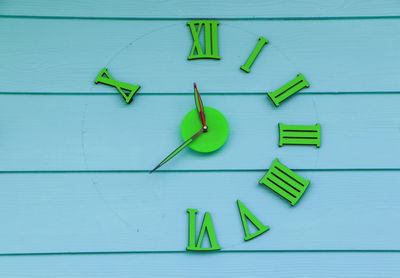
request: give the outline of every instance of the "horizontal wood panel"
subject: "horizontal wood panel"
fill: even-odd
[[[400,168],[400,131],[400,95],[303,95],[299,93],[276,108],[265,95],[247,95],[204,96],[203,101],[206,106],[217,108],[226,116],[230,127],[230,133],[226,144],[214,153],[202,154],[186,149],[164,166],[161,170],[212,170],[231,169],[238,170],[267,169],[276,157],[291,169],[351,169]],[[119,95],[76,96],[72,95],[49,96],[37,95],[0,95],[0,154],[0,171],[105,170],[151,170],[181,143],[180,130],[181,121],[187,113],[194,108],[193,96],[137,95],[132,103],[128,106]],[[321,125],[321,147],[305,146],[284,146],[279,149],[279,122],[284,124]]]
[[[322,276],[327,278],[356,277],[374,278],[379,277],[390,277],[397,278],[400,270],[398,262],[400,258],[399,253],[258,253],[221,253],[202,255],[190,253],[160,254],[89,255],[61,256],[18,256],[0,258],[0,275],[6,277],[38,277],[42,278],[51,277],[82,277],[86,278],[91,277],[181,277],[220,277],[224,276],[235,277],[287,277],[318,278]]]
[[[140,93],[190,93],[193,89],[193,81],[197,81],[201,92],[238,93],[262,93],[275,90],[292,79],[301,71],[312,86],[303,92],[380,92],[399,91],[400,83],[399,74],[400,54],[398,50],[400,19],[347,20],[259,21],[221,20],[219,28],[219,52],[222,60],[187,60],[192,44],[192,38],[185,20],[137,20],[133,21],[115,20],[85,20],[19,19],[1,18],[0,36],[6,39],[0,44],[0,75],[8,78],[2,79],[0,92],[79,93],[116,93],[115,88],[94,84],[94,79],[103,67],[107,66],[112,77],[120,81],[141,85]],[[249,75],[240,70],[258,41],[260,35],[265,36],[269,41],[256,60]]]
[[[297,17],[301,18],[308,17],[329,17],[364,16],[400,16],[400,7],[398,2],[394,0],[374,0],[366,2],[361,0],[330,0],[326,1],[306,0],[299,1],[277,0],[268,1],[256,0],[246,2],[235,0],[227,2],[206,0],[201,2],[192,0],[186,1],[163,1],[159,0],[143,1],[132,1],[116,0],[111,2],[107,1],[81,0],[62,1],[40,0],[34,2],[23,0],[4,1],[0,6],[0,15],[46,16],[83,17],[128,18],[189,18],[196,17],[229,18],[278,18]]]
[[[400,207],[398,200],[400,171],[366,171],[300,172],[301,176],[311,180],[309,187],[295,207],[291,207],[289,203],[258,182],[263,177],[264,171],[255,172],[211,173],[161,173],[150,175],[146,173],[7,174],[1,174],[0,215],[3,224],[0,230],[0,253],[75,252],[140,251],[184,251],[188,240],[188,208],[199,209],[197,221],[201,221],[205,211],[211,212],[218,242],[224,250],[400,250],[398,235],[400,224],[397,220]],[[236,203],[239,198],[261,222],[271,227],[266,233],[248,242],[244,242],[244,234]]]

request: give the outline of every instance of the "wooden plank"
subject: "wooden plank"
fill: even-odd
[[[0,258],[0,275],[4,277],[38,277],[42,278],[51,277],[82,277],[86,278],[91,277],[184,277],[264,277],[268,276],[280,278],[287,277],[305,277],[318,278],[322,276],[327,278],[350,277],[358,277],[373,278],[378,277],[397,278],[400,270],[398,262],[400,258],[399,253],[258,253],[222,253],[203,255],[182,253],[166,254],[152,254],[94,255],[40,256],[13,256]]]
[[[212,1],[208,0],[199,2],[192,0],[182,2],[177,0],[169,1],[154,0],[141,2],[117,0],[110,2],[106,1],[82,0],[61,1],[39,0],[34,2],[23,0],[13,0],[1,4],[0,15],[37,16],[86,17],[125,18],[191,18],[195,17],[228,18],[272,18],[339,17],[380,16],[400,16],[400,7],[398,1],[392,0],[371,0],[367,2],[360,0],[330,0],[326,1],[306,0],[285,1],[281,0],[273,0],[267,1],[255,0],[243,2],[238,0],[230,1],[228,6],[225,1]]]
[[[1,174],[0,215],[3,224],[0,230],[0,254],[19,253],[139,251],[184,251],[188,240],[188,208],[199,209],[198,222],[202,220],[205,210],[211,213],[218,242],[224,250],[400,250],[398,235],[400,224],[397,220],[400,207],[398,200],[400,171],[303,171],[299,173],[304,177],[310,179],[311,183],[300,201],[294,207],[266,187],[258,184],[265,172],[247,172],[160,173],[151,175],[147,173],[111,173]],[[241,200],[259,220],[271,228],[266,233],[248,242],[244,242],[244,234],[236,202],[237,198]]]
[[[351,169],[400,168],[399,128],[400,124],[400,95],[296,95],[276,109],[265,95],[249,95],[203,96],[204,105],[219,109],[226,117],[230,126],[230,134],[224,147],[215,153],[202,154],[186,149],[164,166],[161,170],[170,170],[267,169],[275,157],[291,169]],[[181,143],[180,124],[186,113],[194,108],[193,96],[149,95],[137,95],[132,104],[127,105],[119,95],[74,96],[70,95],[0,95],[0,124],[1,128],[0,171],[73,170],[151,170],[165,157]],[[286,124],[321,124],[321,147],[305,146],[286,146],[279,148],[278,122]]]
[[[221,20],[219,28],[219,50],[222,60],[187,60],[192,44],[192,38],[185,20],[163,20],[159,21],[137,20],[133,21],[119,20],[87,20],[19,19],[1,18],[0,36],[7,39],[0,44],[0,58],[2,62],[0,73],[2,78],[1,92],[74,93],[116,93],[115,88],[94,84],[94,79],[103,67],[107,66],[114,79],[141,85],[140,93],[192,93],[193,81],[197,81],[201,92],[238,93],[262,93],[275,90],[292,79],[301,71],[311,85],[304,93],[327,92],[384,92],[399,91],[400,59],[398,31],[400,27],[400,19],[351,20],[259,21]],[[240,70],[255,46],[260,35],[265,36],[269,41],[254,63],[250,75]]]

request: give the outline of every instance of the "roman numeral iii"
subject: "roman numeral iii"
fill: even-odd
[[[276,158],[265,176],[261,179],[259,183],[265,185],[284,198],[293,206],[296,204],[303,194],[311,181],[306,180],[279,162]]]
[[[304,88],[309,87],[309,84],[301,73],[299,73],[296,78],[292,80],[280,88],[273,92],[269,92],[268,95],[269,97],[273,102],[276,107],[278,107],[280,103],[299,91]]]
[[[318,148],[320,147],[321,139],[320,124],[316,124],[315,126],[309,125],[284,125],[281,123],[279,123],[279,146],[281,147],[284,145],[314,145]]]
[[[194,21],[187,22],[187,26],[189,26],[192,36],[193,40],[193,44],[189,57],[188,55],[188,60],[199,59],[220,59],[218,52],[218,28],[219,22],[210,20],[198,20]],[[200,34],[203,29],[204,31],[204,51],[200,41]]]
[[[103,68],[101,72],[100,72],[95,80],[95,84],[100,83],[111,86],[115,87],[121,94],[125,100],[126,103],[129,104],[132,102],[133,97],[140,88],[140,85],[133,85],[126,83],[117,81],[113,79],[110,75],[107,70],[107,68]],[[124,90],[128,91],[130,95],[127,95],[124,91]]]
[[[186,249],[193,251],[204,251],[217,250],[221,249],[217,242],[214,230],[211,219],[210,213],[206,212],[204,216],[203,222],[197,243],[196,242],[196,219],[197,209],[186,209],[189,214],[189,244]],[[206,230],[207,232],[211,247],[209,248],[205,248],[201,247]]]

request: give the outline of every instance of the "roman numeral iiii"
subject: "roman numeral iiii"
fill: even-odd
[[[199,59],[220,59],[220,56],[218,54],[218,29],[219,21],[203,20],[198,20],[194,21],[187,22],[187,26],[189,26],[192,36],[193,40],[193,44],[189,57],[188,55],[188,60]],[[200,34],[203,29],[204,31],[204,51],[200,41]]]
[[[278,159],[275,159],[272,165],[266,175],[261,179],[259,183],[265,185],[284,198],[291,203],[292,207],[296,204],[303,194],[311,181],[304,179],[282,164],[280,163]]]

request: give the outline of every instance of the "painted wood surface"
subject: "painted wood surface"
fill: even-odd
[[[226,117],[230,126],[230,133],[226,146],[214,153],[202,154],[186,149],[160,170],[218,170],[225,169],[244,170],[267,169],[275,158],[279,158],[285,164],[294,169],[399,169],[400,143],[400,95],[388,94],[358,95],[303,95],[299,94],[276,108],[265,95],[243,95],[203,96],[204,105],[219,109]],[[127,105],[121,95],[52,95],[0,95],[0,124],[6,132],[0,134],[0,152],[9,154],[0,156],[0,166],[2,171],[128,170],[149,171],[181,143],[180,124],[186,114],[195,107],[193,96],[155,95],[137,95],[132,104]],[[310,146],[286,146],[279,148],[279,122],[286,124],[321,124],[321,149]]]
[[[4,224],[0,232],[0,254],[21,253],[145,251],[184,251],[188,241],[188,208],[199,209],[197,222],[201,222],[205,211],[210,211],[218,241],[223,250],[400,250],[398,235],[400,224],[398,218],[400,189],[397,182],[400,178],[400,171],[301,171],[297,173],[312,181],[300,201],[293,207],[285,200],[258,182],[266,172],[261,171],[247,172],[158,173],[150,175],[146,173],[111,173],[1,174],[0,216]],[[243,229],[236,203],[239,198],[270,230],[249,242],[245,242]]]
[[[387,278],[391,277],[397,278],[400,270],[398,262],[400,258],[399,253],[264,253],[258,252],[254,253],[228,253],[200,254],[187,253],[135,254],[87,255],[33,256],[21,256],[4,257],[0,259],[0,276],[9,278],[20,277],[44,278],[49,277],[57,277],[61,278],[68,277],[120,277],[124,278],[141,277],[222,277],[227,276],[232,277],[297,277],[301,278],[318,277],[334,278],[343,277],[363,277],[370,278],[383,277]]]
[[[0,37],[7,38],[0,45],[0,76],[8,77],[2,79],[0,91],[17,93],[24,92],[49,93],[114,93],[115,89],[107,86],[94,84],[94,79],[105,65],[109,68],[111,76],[118,80],[143,85],[138,93],[192,93],[194,81],[198,82],[201,93],[264,93],[275,90],[292,79],[301,71],[311,85],[304,93],[327,92],[399,92],[400,83],[399,74],[400,54],[398,50],[400,23],[399,19],[274,21],[221,21],[219,31],[220,61],[186,61],[193,43],[185,20],[152,21],[96,20],[18,19],[2,18],[0,22]],[[255,46],[260,35],[264,36],[270,41],[253,65],[251,75],[240,70]]]
[[[373,1],[348,0],[324,1],[307,0],[297,1],[218,1],[100,1],[86,0],[58,1],[42,0],[34,1],[0,1],[0,75],[0,221],[0,277],[157,277],[220,276],[241,277],[397,277],[399,272],[398,205],[400,173],[399,158],[399,61],[400,2],[395,0]],[[185,114],[193,108],[192,81],[198,82],[205,104],[220,109],[227,117],[232,129],[228,143],[220,152],[202,157],[188,150],[168,164],[162,172],[151,175],[146,173],[179,143],[179,124]],[[295,208],[258,182],[276,156],[312,183]],[[220,19],[219,38],[222,61],[186,61],[192,42],[186,20],[200,17]],[[219,242],[225,251],[209,254],[185,253],[188,233],[186,208],[199,208],[198,222],[206,210],[211,211]],[[286,146],[278,149],[278,122],[289,124],[322,124],[322,148]],[[266,92],[276,89],[293,78],[301,71],[312,85],[276,110],[266,98]],[[114,88],[93,84],[95,77],[105,65],[115,79],[143,85],[131,106],[125,105]],[[235,202],[239,198],[260,220],[272,229],[246,244]],[[257,59],[249,75],[239,70],[256,44],[259,34],[270,41]]]
[[[34,1],[18,0],[0,2],[0,15],[33,16],[84,17],[125,18],[202,18],[206,17],[217,18],[300,18],[308,17],[327,18],[335,17],[400,16],[400,3],[395,0],[371,0],[367,1],[357,0],[327,0],[323,1],[311,0],[294,1],[272,0],[267,1],[257,0],[247,1],[233,0],[228,3],[224,1],[215,1],[207,0],[199,2],[194,0],[180,1],[175,0],[171,1],[154,0],[146,1],[136,1],[116,0],[112,1],[78,0],[65,1],[39,0]]]

